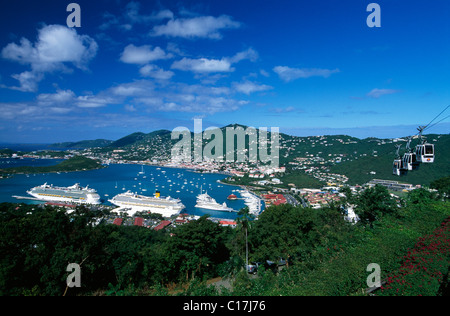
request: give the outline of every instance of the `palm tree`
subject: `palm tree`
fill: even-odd
[[[244,207],[238,212],[238,216],[236,220],[237,223],[240,228],[245,230],[245,234],[246,252],[246,269],[248,269],[248,229],[250,225],[250,221],[254,219],[254,215],[253,215],[249,213],[249,209],[248,207]]]

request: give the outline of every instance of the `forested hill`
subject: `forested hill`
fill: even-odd
[[[374,178],[380,179],[401,181],[406,183],[428,185],[433,181],[442,177],[450,175],[450,135],[428,135],[428,141],[435,145],[435,163],[422,163],[417,171],[409,171],[406,175],[398,176],[392,175],[392,165],[395,158],[395,148],[393,143],[388,143],[374,146],[372,150],[372,154],[370,154],[370,150],[366,152],[367,156],[361,155],[358,159],[354,159],[337,164],[331,167],[330,171],[346,175],[349,179],[350,184],[360,184],[365,183]],[[401,141],[397,143],[403,144],[401,155],[405,152],[405,142]],[[375,155],[373,151],[378,151]]]
[[[98,161],[82,156],[75,156],[63,161],[58,164],[51,166],[34,167],[32,166],[24,166],[8,168],[0,169],[0,174],[26,174],[37,173],[60,172],[77,171],[97,169],[103,167]]]
[[[361,139],[345,135],[334,135],[299,137],[280,133],[280,165],[290,168],[296,164],[299,159],[309,159],[312,165],[324,172],[342,174],[349,178],[348,184],[363,184],[375,178],[397,180],[409,183],[427,185],[434,180],[450,174],[450,134],[431,134],[425,135],[428,142],[435,144],[436,158],[434,164],[422,164],[418,170],[401,177],[392,175],[392,164],[395,157],[395,145],[402,144],[400,155],[405,152],[406,138],[390,139],[369,138]],[[123,150],[119,158],[123,160],[154,160],[161,161],[170,160],[171,150],[178,139],[171,139],[171,130],[158,130],[150,133],[136,132],[114,141],[85,141],[77,143],[97,147],[91,151],[108,158],[108,152],[112,152],[118,148]],[[225,147],[226,128],[239,126],[246,130],[247,126],[236,124],[221,127]],[[295,171],[300,177],[311,176],[311,174],[305,174],[306,167],[302,170]],[[418,140],[414,139],[411,144],[411,149],[417,144]],[[203,147],[210,141],[203,139]],[[246,147],[250,141],[247,135]],[[195,138],[191,132],[191,141]]]

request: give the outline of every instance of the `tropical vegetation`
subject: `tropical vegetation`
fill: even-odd
[[[71,214],[58,207],[6,203],[0,204],[0,295],[247,295],[367,295],[367,265],[377,263],[381,269],[382,288],[371,293],[375,295],[448,295],[450,256],[450,204],[439,195],[424,189],[412,190],[405,199],[393,198],[384,187],[377,186],[358,195],[347,192],[344,201],[318,209],[303,208],[290,205],[269,206],[255,221],[246,209],[242,210],[236,228],[223,227],[205,217],[179,226],[157,231],[145,227],[119,226],[96,222],[106,211],[91,211],[84,207],[78,207]],[[81,287],[66,288],[67,263],[78,263],[81,267]],[[361,220],[357,224],[344,221],[345,208],[352,204]],[[245,269],[246,261],[258,265],[257,274],[250,276]],[[213,281],[219,279],[229,281],[229,286],[215,286]]]

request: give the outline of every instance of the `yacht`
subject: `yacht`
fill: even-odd
[[[206,193],[202,193],[197,196],[197,202],[195,206],[197,208],[207,209],[212,210],[221,211],[236,212],[235,210],[227,206],[225,202],[222,204],[217,203],[215,199],[210,196],[205,192]]]

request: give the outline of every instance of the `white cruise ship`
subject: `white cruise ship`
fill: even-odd
[[[156,192],[154,197],[141,195],[128,191],[117,195],[112,198],[113,199],[107,200],[111,203],[122,208],[131,208],[131,212],[144,211],[149,211],[153,213],[158,213],[165,217],[169,217],[173,215],[178,214],[185,208],[180,199],[171,198],[170,196],[166,197],[161,197],[158,191]]]
[[[206,193],[202,193],[197,196],[197,202],[195,206],[195,207],[200,208],[212,210],[221,211],[236,212],[235,210],[227,206],[225,202],[222,204],[217,203],[215,199],[210,196]]]
[[[245,205],[246,205],[249,209],[250,214],[257,215],[261,212],[261,199],[247,190],[241,190],[239,191],[244,200]]]
[[[94,189],[86,187],[82,187],[77,183],[72,186],[66,187],[60,187],[49,185],[47,183],[33,188],[26,192],[38,200],[49,201],[66,202],[71,203],[94,204],[100,204],[100,197]]]

